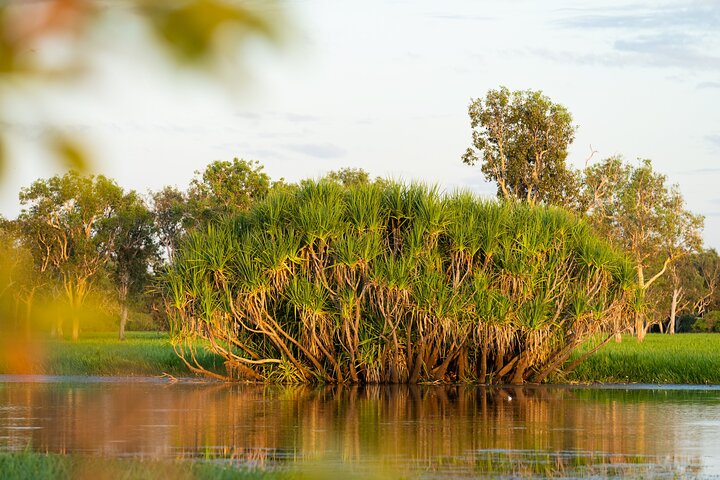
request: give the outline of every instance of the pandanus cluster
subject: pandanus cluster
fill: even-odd
[[[192,370],[225,379],[257,381],[339,383],[396,383],[453,382],[506,383],[541,382],[564,366],[574,348],[591,337],[610,335],[625,328],[635,290],[634,271],[624,256],[595,235],[586,223],[562,209],[481,200],[469,193],[442,194],[432,187],[381,182],[349,188],[330,182],[304,182],[299,188],[276,191],[241,215],[187,236],[165,276],[164,289],[175,349]],[[197,360],[197,348],[208,348],[225,359],[225,374],[206,370]]]

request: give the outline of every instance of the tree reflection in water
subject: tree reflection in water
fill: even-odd
[[[539,387],[512,387],[506,388],[411,386],[322,387],[203,384],[119,383],[0,383],[0,450],[25,450],[150,458],[206,458],[227,460],[247,465],[281,467],[301,461],[343,468],[361,468],[460,475],[491,471],[518,474],[562,475],[582,469],[586,473],[678,471],[682,474],[701,471],[701,453],[682,443],[688,432],[687,419],[698,418],[692,409],[717,408],[717,392],[695,391],[666,392]]]

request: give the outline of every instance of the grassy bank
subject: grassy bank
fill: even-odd
[[[156,376],[165,373],[175,376],[189,376],[193,374],[175,353],[166,333],[150,332],[128,332],[126,340],[122,342],[117,339],[117,333],[89,333],[82,336],[77,342],[47,339],[35,342],[33,346],[37,353],[29,365],[21,365],[22,371],[15,370],[0,358],[0,373],[31,373],[52,375],[147,376]],[[223,360],[202,348],[198,348],[198,360],[209,369],[215,371],[223,371]]]
[[[572,373],[554,378],[555,383],[573,382],[687,384],[720,384],[720,334],[682,334],[671,336],[651,333],[643,343],[639,343],[632,337],[626,336],[621,343],[610,342],[591,356]],[[56,375],[89,375],[158,376],[166,373],[175,376],[189,376],[194,375],[174,353],[167,334],[154,332],[130,332],[126,341],[120,342],[114,333],[100,333],[86,334],[77,342],[49,340],[40,343],[40,353],[32,368],[33,373]],[[222,360],[204,349],[198,348],[198,358],[208,369],[223,372]],[[12,371],[0,360],[0,373],[20,373]],[[574,355],[582,354],[583,348]]]
[[[160,480],[169,478],[181,480],[207,479],[212,480],[250,480],[295,478],[288,474],[270,473],[258,470],[242,470],[225,465],[207,462],[142,460],[130,459],[111,459],[105,458],[23,452],[25,453],[0,453],[0,477],[9,480],[50,480],[91,479],[95,480],[112,479]]]
[[[425,478],[425,474],[439,471],[412,468],[399,471],[380,465],[368,468],[353,469],[350,465],[341,466],[319,463],[299,465],[277,469],[251,468],[206,460],[176,460],[126,459],[24,452],[20,453],[0,453],[0,476],[5,480],[56,480],[85,479],[100,480],[109,479],[159,480],[332,480],[339,478],[350,480],[379,480]],[[609,464],[604,456],[578,456],[571,461],[558,457],[557,453],[543,452],[519,452],[490,452],[486,455],[481,454],[469,471],[452,469],[452,460],[441,465],[442,470],[448,469],[455,472],[458,478],[466,478],[471,472],[474,478],[599,478],[612,477],[653,478],[659,476],[667,478],[678,478],[682,476],[682,467],[677,465],[649,462],[646,456],[628,457],[626,462],[617,465]]]
[[[612,383],[700,384],[720,384],[720,334],[680,334],[672,336],[660,334],[649,334],[643,343],[639,343],[632,337],[626,336],[620,344],[612,341],[592,355],[573,372],[564,377],[565,381]]]

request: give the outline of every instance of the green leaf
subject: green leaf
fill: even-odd
[[[62,164],[72,170],[83,172],[87,171],[90,164],[87,153],[77,140],[62,134],[54,134],[50,142],[50,147],[51,151],[58,159]]]

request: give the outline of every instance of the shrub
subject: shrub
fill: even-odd
[[[631,298],[635,275],[628,260],[591,232],[587,224],[561,209],[480,200],[467,193],[444,195],[424,185],[376,184],[347,187],[328,182],[305,182],[298,190],[274,193],[238,217],[189,236],[165,276],[165,295],[176,351],[195,371],[204,371],[194,360],[197,337],[207,340],[214,351],[226,359],[228,377],[255,380],[355,383],[442,381],[518,382],[542,380],[566,361],[573,347],[593,335],[621,330],[627,298]]]

